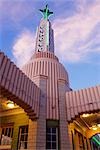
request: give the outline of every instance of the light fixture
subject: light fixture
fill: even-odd
[[[100,123],[96,125],[98,126],[99,127],[100,127]]]
[[[91,114],[83,114],[82,117],[84,117],[84,118],[89,116]]]
[[[97,126],[95,125],[93,125],[92,128],[92,130],[97,130]]]
[[[7,105],[9,108],[14,108],[14,102],[10,101],[9,102],[8,100]]]

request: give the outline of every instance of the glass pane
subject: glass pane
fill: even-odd
[[[5,133],[5,137],[7,134],[8,128],[6,128]]]
[[[21,133],[24,133],[25,131],[25,127],[21,127]]]
[[[27,149],[27,142],[25,142],[25,147],[23,148]]]
[[[11,138],[13,135],[13,128],[11,128]]]
[[[52,135],[52,141],[56,141],[56,135]]]
[[[4,135],[4,127],[2,130],[2,134]]]
[[[52,149],[56,149],[56,142],[52,142]]]
[[[25,144],[24,141],[21,141],[20,149],[24,149],[25,148]]]
[[[9,138],[11,134],[11,128],[9,128],[8,135]]]
[[[21,141],[24,141],[24,135],[21,135]]]
[[[28,135],[26,134],[24,138],[25,140],[26,142],[27,140]]]
[[[47,141],[51,141],[51,135],[49,133],[47,136]]]
[[[56,133],[56,128],[52,128],[52,133]]]
[[[26,126],[26,133],[28,133],[28,126]]]

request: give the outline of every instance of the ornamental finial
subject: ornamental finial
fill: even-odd
[[[41,10],[42,9],[39,9],[41,13],[42,11],[43,18],[46,20],[48,20],[48,17],[54,13],[52,12],[50,12],[48,6],[48,4],[47,4],[45,9]]]

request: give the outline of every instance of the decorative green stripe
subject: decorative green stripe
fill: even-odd
[[[92,137],[93,142],[94,140],[100,147],[100,142],[96,139],[98,138]]]

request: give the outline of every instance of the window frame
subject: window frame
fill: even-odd
[[[27,150],[27,145],[28,145],[28,125],[22,125],[22,126],[19,126],[19,133],[18,133],[18,143],[17,143],[17,148],[18,150],[21,150],[21,143],[24,143],[22,144],[24,147],[26,142],[26,147],[25,148],[23,148],[23,150],[25,149],[25,150]],[[22,131],[24,127],[24,130],[25,132]],[[23,138],[24,140],[21,139],[23,135]],[[26,141],[25,138],[26,138]],[[24,144],[24,145],[23,144]]]
[[[0,126],[1,130],[0,135],[0,147],[5,146],[11,146],[13,138],[14,124],[15,123],[6,123],[8,124],[3,124]],[[4,142],[3,139],[2,140],[3,137],[2,136],[4,135]],[[9,136],[9,134],[10,134],[10,135]],[[7,138],[8,138],[8,139],[7,140]],[[5,143],[2,143],[3,142]]]
[[[58,150],[59,148],[59,132],[58,121],[47,121],[46,128],[46,150]],[[54,149],[52,144],[55,143],[56,143],[55,146],[56,144],[56,148]],[[51,147],[50,145],[51,148],[48,148],[47,143],[50,143]],[[50,135],[50,142],[47,138],[47,136]],[[53,136],[56,136],[56,139],[54,140],[53,141]],[[54,129],[56,129],[54,134],[53,128]],[[49,128],[49,130],[51,131],[47,132]]]
[[[79,146],[80,150],[83,149],[81,150],[85,149],[84,140],[84,135],[80,132],[75,129],[75,134],[78,134],[78,138]]]

